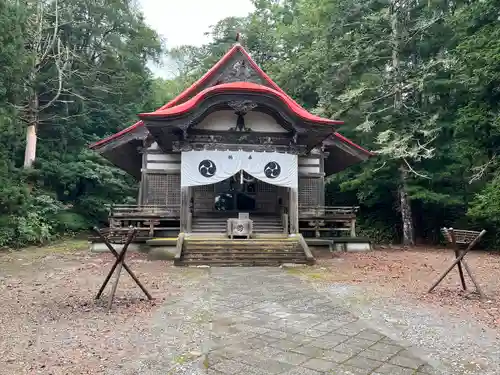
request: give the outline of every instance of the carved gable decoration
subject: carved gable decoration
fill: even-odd
[[[220,75],[216,78],[214,85],[226,83],[237,82],[250,82],[258,84],[267,85],[267,81],[266,83],[257,72],[251,65],[245,56],[238,54],[237,58],[229,63]]]

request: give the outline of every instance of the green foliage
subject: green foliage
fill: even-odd
[[[69,211],[62,211],[55,214],[56,229],[58,232],[67,233],[77,233],[86,230],[91,226],[91,222],[89,222],[88,218],[78,213]]]
[[[15,217],[15,225],[17,228],[16,239],[14,244],[19,246],[31,243],[38,244],[42,244],[55,238],[55,221],[56,215],[63,209],[62,204],[52,197],[45,195],[36,195],[31,201],[26,208],[26,213],[22,216]]]
[[[22,2],[8,0],[0,2],[0,120],[0,247],[45,243],[64,233],[76,232],[107,221],[107,209],[112,202],[125,202],[137,195],[137,184],[133,179],[87,148],[90,143],[120,130],[136,121],[138,112],[154,109],[157,104],[157,87],[146,64],[159,59],[164,47],[155,31],[145,25],[143,18],[133,1],[94,0],[84,1],[68,0],[55,2],[41,0]],[[28,111],[35,97],[39,105],[38,141],[36,163],[31,170],[22,170],[25,141],[26,124],[34,115]],[[39,40],[50,41],[54,33],[56,9],[58,18],[58,41],[46,55],[36,47]],[[55,57],[61,51],[70,51],[58,61]]]
[[[113,202],[129,202],[135,200],[137,183],[87,148],[89,143],[116,132],[136,121],[136,113],[156,109],[172,99],[213,65],[232,45],[237,32],[241,33],[243,43],[255,59],[276,82],[304,107],[320,115],[345,120],[346,124],[337,130],[377,153],[376,158],[329,178],[326,195],[326,204],[360,205],[359,226],[361,233],[378,242],[398,242],[401,238],[400,191],[405,190],[412,209],[412,218],[418,240],[438,242],[439,227],[444,225],[467,228],[486,227],[494,244],[498,234],[500,186],[498,156],[500,152],[500,31],[496,1],[402,3],[370,0],[362,3],[350,0],[254,0],[255,11],[243,18],[231,17],[220,21],[207,33],[212,39],[202,47],[183,46],[167,51],[175,77],[169,80],[153,79],[145,64],[160,57],[163,47],[156,33],[147,27],[132,1],[90,0],[84,2],[73,0],[59,1],[60,39],[63,47],[72,51],[58,98],[40,113],[37,161],[34,168],[27,172],[22,170],[27,106],[35,96],[43,106],[59,90],[58,66],[51,60],[38,67],[33,78],[33,64],[37,56],[32,43],[38,29],[49,34],[54,23],[54,1],[0,2],[0,189],[0,246],[42,243],[64,232],[75,232],[106,219],[108,205]],[[37,28],[33,16],[37,6],[42,6],[46,28]]]
[[[243,35],[243,42],[252,55],[284,90],[306,108],[320,115],[346,120],[346,125],[339,128],[340,132],[379,154],[375,159],[331,177],[327,189],[326,204],[361,205],[359,222],[362,232],[379,241],[394,242],[401,238],[401,222],[399,190],[405,188],[412,210],[412,219],[418,241],[435,242],[439,241],[439,228],[444,225],[467,228],[487,227],[490,235],[496,238],[498,211],[498,156],[500,152],[499,90],[500,84],[500,28],[497,17],[497,3],[493,0],[451,3],[441,2],[408,3],[369,1],[361,3],[350,0],[256,0],[254,12],[244,19],[223,19],[212,31],[213,41],[200,49],[191,66],[209,67],[228,46],[228,39],[238,31]]]
[[[392,244],[398,241],[400,236],[398,232],[399,228],[397,226],[391,225],[385,220],[371,216],[366,216],[361,213],[357,222],[357,235],[359,236],[368,238],[372,241],[377,244]]]
[[[500,178],[498,175],[484,187],[480,192],[476,194],[469,207],[469,215],[473,218],[485,222],[485,221],[495,225],[500,225]]]

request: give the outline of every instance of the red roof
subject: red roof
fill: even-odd
[[[358,149],[358,150],[371,156],[375,156],[375,154],[373,152],[369,151],[355,143],[349,139],[345,137],[339,133],[338,132],[334,132],[333,136],[339,140],[352,146]]]
[[[282,101],[291,111],[304,120],[329,125],[343,124],[343,122],[319,117],[310,113],[281,92],[265,86],[249,82],[233,82],[210,87],[200,92],[192,98],[181,104],[168,108],[162,109],[149,113],[143,113],[139,115],[142,118],[146,118],[165,117],[182,114],[188,112],[200,104],[204,99],[212,94],[223,92],[240,91],[273,95]]]
[[[204,84],[212,78],[216,72],[238,52],[242,53],[248,60],[252,67],[259,75],[272,89],[267,88],[274,94],[279,96],[291,109],[302,117],[310,118],[314,118],[314,121],[321,123],[334,124],[340,124],[344,122],[339,121],[324,119],[311,114],[299,105],[282,90],[255,62],[241,45],[235,44],[219,61],[196,82],[172,100],[153,113],[164,111],[180,104],[202,88]],[[93,149],[106,144],[115,139],[136,129],[144,125],[144,121],[138,121],[133,125],[95,143],[89,146]],[[371,154],[370,152],[355,144],[346,138],[335,132],[333,135],[343,141],[352,145],[366,153]],[[191,100],[188,101],[182,105],[187,105]]]

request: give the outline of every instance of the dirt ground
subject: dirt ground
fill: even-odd
[[[172,296],[181,295],[189,270],[184,269],[182,274],[170,262],[150,261],[142,254],[129,254],[127,262],[156,300],[150,303],[128,275],[123,271],[111,315],[106,310],[109,286],[101,300],[95,302],[94,297],[111,266],[114,258],[109,253],[95,254],[89,253],[86,241],[67,241],[50,247],[29,249],[13,252],[0,252],[0,374],[12,375],[25,374],[97,374],[134,354],[135,348],[127,344],[134,335],[146,334],[147,326],[143,323],[150,319],[164,302]],[[407,250],[387,248],[368,253],[341,253],[320,259],[317,265],[308,269],[309,276],[328,281],[362,285],[381,294],[398,296],[440,306],[446,313],[470,316],[496,329],[500,328],[500,255],[475,251],[466,257],[488,299],[481,302],[474,293],[461,291],[456,269],[430,295],[425,291],[453,259],[453,253],[443,249],[427,249]]]
[[[43,248],[32,248],[14,252],[0,252],[0,374],[12,375],[27,374],[100,374],[103,369],[134,352],[134,348],[123,344],[128,336],[141,333],[144,324],[162,302],[181,290],[182,280],[175,276],[175,268],[168,262],[146,260],[145,254],[131,254],[127,256],[127,263],[156,300],[150,303],[123,269],[111,314],[106,310],[110,285],[106,290],[101,300],[95,301],[94,297],[112,265],[113,259],[111,254],[90,254],[86,241],[67,241],[63,243]]]
[[[465,316],[470,316],[492,328],[500,329],[500,253],[470,252],[465,258],[475,277],[487,297],[485,301],[480,300],[471,281],[465,273],[468,290],[464,292],[461,287],[458,271],[454,268],[432,293],[426,293],[428,289],[449,266],[454,258],[454,253],[448,249],[438,248],[420,248],[408,250],[396,248],[377,248],[374,252],[364,253],[336,253],[332,256],[324,256],[319,259],[311,276],[334,282],[350,283],[365,286],[369,288],[376,289],[379,294],[404,298],[417,299],[422,302],[439,306],[448,313]]]

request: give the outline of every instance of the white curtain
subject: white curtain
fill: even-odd
[[[298,186],[298,159],[297,155],[274,152],[221,151],[216,150],[212,151],[190,151],[182,152],[181,159],[181,187],[213,184],[224,180],[234,175],[242,170],[256,178],[267,183],[280,186],[295,188]]]

